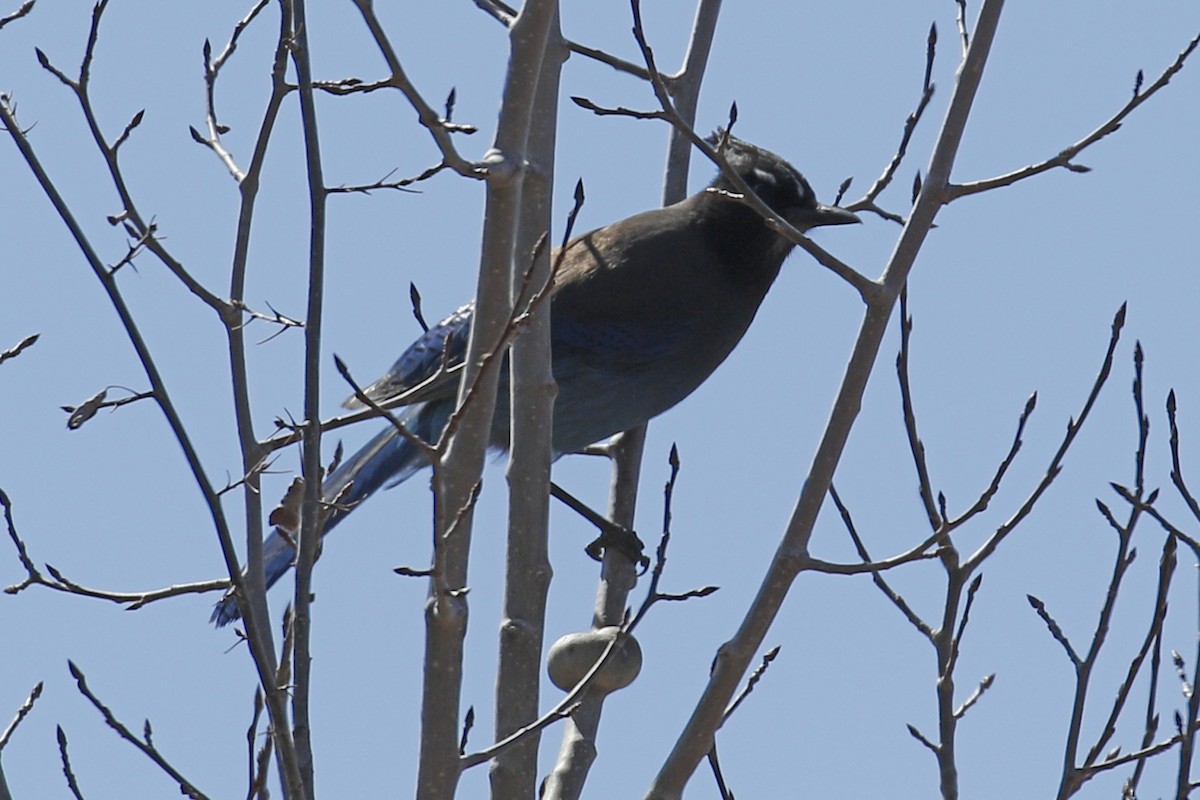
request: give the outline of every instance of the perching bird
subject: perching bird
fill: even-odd
[[[738,199],[731,180],[719,173],[710,186],[676,204],[636,215],[568,242],[551,301],[552,370],[559,388],[553,413],[553,449],[556,456],[573,452],[654,418],[690,395],[725,359],[741,339],[794,244],[769,228],[758,213]],[[730,136],[724,153],[729,164],[773,210],[799,230],[857,222],[857,216],[841,208],[820,205],[802,175],[779,156]],[[382,485],[400,483],[428,464],[418,450],[389,425],[325,479],[322,493],[328,501],[342,493],[325,526],[324,534]],[[464,357],[472,316],[471,304],[456,311],[415,341],[384,376],[364,390],[373,401],[383,404]],[[458,377],[450,377],[399,415],[409,430],[428,442],[436,442],[455,404]],[[264,578],[268,588],[293,565],[294,547],[277,529],[264,540]],[[504,369],[490,441],[494,448],[507,449],[509,441],[509,396]],[[229,594],[216,606],[211,619],[221,627],[239,617],[236,599]]]

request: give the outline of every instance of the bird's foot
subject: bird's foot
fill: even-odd
[[[650,565],[650,559],[645,554],[645,545],[634,530],[609,522],[602,527],[601,535],[586,546],[585,551],[593,560],[602,561],[605,551],[614,550],[625,556],[630,562],[639,565],[639,575],[645,574]]]

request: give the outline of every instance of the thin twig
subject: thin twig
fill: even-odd
[[[879,285],[821,248],[771,209],[728,164],[723,155],[696,132],[679,113],[671,99],[669,89],[656,66],[653,52],[646,39],[641,16],[640,0],[630,0],[634,23],[633,32],[650,76],[655,95],[666,118],[674,128],[688,138],[697,149],[719,166],[740,194],[739,199],[760,214],[770,228],[809,253],[822,265],[836,274],[856,289],[866,303],[879,294]]]
[[[89,131],[106,164],[110,179],[120,198],[124,217],[132,227],[135,235],[190,292],[207,305],[220,313],[226,309],[225,302],[193,277],[183,265],[168,252],[155,232],[155,226],[140,213],[125,180],[119,161],[119,147],[109,143],[101,129],[89,92],[90,71],[99,35],[100,25],[108,0],[102,0],[93,7],[92,21],[87,43],[77,78],[73,80],[52,64],[46,54],[39,49],[35,51],[40,64],[73,92],[79,104]],[[27,154],[26,159],[41,185],[49,192],[49,179]],[[4,119],[5,125],[14,137],[25,138]]]
[[[969,31],[967,19],[967,7],[966,0],[956,0],[956,22],[961,43],[962,56],[965,57],[969,47]]]
[[[0,364],[11,358],[14,358],[37,341],[41,334],[33,334],[28,336],[12,347],[7,350],[0,352]]]
[[[470,162],[459,154],[451,138],[451,125],[426,101],[408,77],[388,37],[376,15],[371,0],[353,0],[392,74],[386,83],[400,91],[417,113],[419,123],[427,129],[442,155],[444,166],[466,177],[481,179],[487,176],[487,165]]]
[[[10,23],[27,15],[33,10],[36,0],[26,0],[17,10],[6,16],[0,19],[0,30]]]
[[[30,712],[43,691],[44,682],[39,681],[18,709],[13,719],[0,735],[0,752],[4,749],[19,725]]]
[[[1196,520],[1200,522],[1200,500],[1191,492],[1183,475],[1180,451],[1176,396],[1173,389],[1168,394],[1166,407],[1168,416],[1170,435],[1170,446],[1172,461],[1171,479],[1177,490]]]
[[[932,73],[936,51],[937,33],[936,22],[930,28],[926,44],[926,57],[922,93],[915,109],[906,118],[900,141],[889,163],[861,199],[844,207],[852,211],[871,211],[886,219],[902,224],[905,220],[898,215],[885,211],[876,204],[877,198],[891,182],[903,161],[912,137],[934,94],[935,86],[932,80]]]
[[[1122,108],[1086,136],[1048,159],[996,177],[963,184],[951,185],[947,188],[947,202],[966,196],[1014,184],[1055,168],[1064,168],[1073,172],[1087,172],[1091,169],[1074,161],[1075,157],[1092,145],[1118,130],[1126,118],[1139,106],[1166,86],[1174,75],[1179,72],[1200,43],[1200,33],[1184,47],[1173,63],[1164,70],[1156,81],[1144,89],[1135,92]]]
[[[913,322],[908,310],[907,286],[900,292],[900,318],[901,342],[896,361],[896,370],[898,375],[906,434],[917,474],[919,492],[931,529],[937,531],[942,527],[943,523],[934,500],[934,491],[925,454],[925,447],[918,434],[915,407],[913,400],[910,381],[909,360],[910,344]]]
[[[1176,564],[1176,539],[1168,535],[1164,542],[1157,584],[1156,599],[1142,644],[1130,663],[1126,676],[1119,687],[1108,717],[1096,739],[1083,761],[1083,768],[1092,766],[1116,732],[1117,721],[1124,707],[1147,656],[1156,642],[1160,642],[1168,606],[1167,599]],[[1149,747],[1155,725],[1150,724],[1153,714],[1153,700],[1157,692],[1157,685],[1152,680],[1148,686],[1150,702],[1142,747]]]
[[[1027,594],[1027,600],[1046,625],[1051,635],[1064,649],[1074,668],[1078,669],[1081,664],[1082,660],[1072,646],[1066,635],[1057,622],[1048,612],[1043,601],[1031,594]]]
[[[966,601],[963,608],[956,631],[951,641],[949,658],[943,670],[947,674],[952,673],[957,665],[962,642],[976,595],[982,583],[983,574],[977,574],[968,587]],[[956,712],[955,717],[962,716]]]
[[[1111,372],[1114,355],[1125,320],[1127,304],[1122,304],[1112,322],[1110,340],[1105,357],[1089,394],[1077,418],[1069,419],[1066,431],[1058,449],[1053,456],[1041,480],[1014,514],[999,527],[963,565],[972,570],[985,560],[999,545],[1032,511],[1037,502],[1053,483],[1061,471],[1063,462],[1080,429],[1086,421]]]
[[[890,586],[877,569],[871,572],[873,582],[884,595],[921,634],[932,641],[935,634],[930,625],[920,618],[903,597]],[[851,538],[860,557],[864,563],[874,563],[857,530],[849,510],[843,502],[834,485],[831,483],[829,493]]]
[[[959,516],[947,522],[947,528],[952,531],[987,509],[991,500],[999,490],[1002,481],[1022,446],[1025,427],[1036,406],[1038,394],[1034,392],[1027,400],[1019,418],[1009,450],[999,464],[991,480],[975,502]]]
[[[144,738],[140,739],[118,720],[108,707],[91,691],[82,672],[73,662],[69,662],[69,669],[77,684],[79,690],[103,716],[106,723],[118,733],[120,737],[131,743],[177,783],[181,794],[193,800],[207,800],[207,796],[200,791],[168,762],[151,742],[148,729]]]
[[[962,703],[962,705],[953,712],[953,716],[957,719],[961,719],[969,709],[981,699],[983,695],[993,685],[996,675],[993,673],[983,677],[972,694]]]
[[[67,781],[68,787],[74,797],[78,800],[84,800],[71,764],[67,749],[68,741],[64,730],[60,725],[56,725],[56,737],[64,775]]]
[[[758,682],[764,677],[771,664],[779,655],[781,648],[777,645],[766,652],[763,656],[759,666],[750,676],[745,686],[725,712],[724,718],[726,722],[742,703],[753,691]]]
[[[570,51],[611,67],[617,71],[644,80],[649,80],[649,74],[644,67],[602,51],[569,39],[564,39],[563,46]],[[511,27],[517,16],[517,11],[500,0],[474,0],[476,6],[506,27]],[[670,76],[662,75],[662,79],[669,82],[678,80],[681,76]]]
[[[128,606],[127,610],[135,610],[149,603],[176,596],[227,589],[230,581],[225,579],[178,585],[141,592],[114,592],[88,588],[68,579],[54,567],[47,564],[46,569],[52,577],[47,578],[37,567],[28,554],[27,546],[17,531],[13,514],[11,500],[4,491],[0,488],[0,504],[3,508],[7,532],[17,551],[18,557],[27,574],[27,578],[19,583],[4,587],[5,594],[14,595],[33,585],[41,585],[56,591],[110,601]]]
[[[226,45],[220,54],[213,58],[210,40],[206,39],[203,48],[203,56],[206,99],[206,122],[209,136],[203,137],[194,128],[190,129],[193,140],[210,148],[224,164],[234,179],[240,184],[246,179],[247,173],[240,168],[232,155],[221,142],[221,135],[229,129],[218,123],[215,98],[216,84],[222,68],[235,52],[241,35],[265,7],[269,4],[271,0],[257,0],[254,6],[235,26]]]

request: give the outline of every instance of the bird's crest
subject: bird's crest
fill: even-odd
[[[802,174],[784,159],[774,153],[728,134],[723,128],[719,128],[705,140],[723,155],[728,165],[766,202],[774,208],[801,207],[816,206],[815,194]],[[736,191],[728,177],[718,173],[711,186],[730,191]]]

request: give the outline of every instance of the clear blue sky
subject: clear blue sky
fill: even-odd
[[[913,383],[933,478],[954,511],[972,503],[1006,449],[1026,397],[1040,392],[1020,460],[989,511],[959,540],[968,551],[1014,511],[1039,478],[1100,365],[1114,311],[1128,300],[1128,321],[1110,383],[1051,493],[987,566],[957,673],[962,698],[985,673],[997,682],[959,728],[961,787],[969,798],[1046,796],[1055,792],[1072,685],[1070,666],[1024,598],[1039,595],[1081,650],[1103,599],[1114,541],[1093,500],[1121,506],[1107,482],[1131,482],[1136,431],[1129,393],[1134,340],[1145,346],[1151,437],[1148,484],[1164,487],[1163,511],[1187,522],[1170,488],[1164,397],[1177,390],[1187,468],[1200,487],[1200,377],[1197,370],[1200,64],[1191,64],[1114,135],[1079,157],[1091,174],[1056,173],[944,208],[912,275]],[[656,609],[639,633],[647,661],[638,683],[608,701],[588,797],[640,797],[703,686],[714,650],[733,633],[793,506],[860,319],[859,301],[836,279],[801,253],[792,257],[740,348],[699,392],[651,426],[638,527],[648,540],[657,532],[670,443],[683,454],[667,590],[721,585],[714,597]],[[89,586],[135,591],[220,576],[223,564],[201,500],[155,406],[136,403],[69,433],[60,405],[76,405],[107,384],[144,389],[142,373],[97,283],[8,140],[0,146],[0,350],[37,331],[40,342],[0,368],[0,478],[34,558]],[[233,634],[207,626],[212,596],[175,599],[138,611],[37,589],[0,598],[0,719],[8,719],[38,680],[46,692],[4,752],[5,776],[16,797],[64,796],[53,726],[63,725],[86,797],[175,797],[173,783],[113,733],[74,688],[65,664],[73,658],[114,711],[135,730],[150,717],[159,749],[213,798],[245,794],[245,735],[256,678]],[[738,797],[932,797],[938,789],[933,759],[905,731],[905,723],[935,735],[933,651],[866,579],[805,576],[798,582],[766,643],[784,647],[765,681],[718,738],[727,777]],[[792,159],[826,201],[849,174],[856,199],[883,168],[918,97],[929,22],[939,24],[938,92],[886,205],[902,213],[948,99],[959,54],[952,2],[725,5],[698,115],[701,128],[718,126],[736,99],[739,134]],[[427,562],[429,505],[426,482],[416,479],[365,506],[328,541],[315,581],[314,712],[318,792],[327,797],[406,795],[414,781],[425,585],[391,574],[391,568]],[[123,152],[127,179],[173,253],[215,292],[226,293],[237,192],[226,171],[186,130],[204,123],[201,47],[206,36],[219,48],[247,5],[114,2],[108,11],[93,71],[94,101],[110,138],[142,107],[146,118]],[[1047,158],[1093,129],[1126,101],[1139,68],[1152,80],[1200,28],[1194,3],[1069,2],[1009,4],[954,173],[959,182],[987,177]],[[417,283],[431,318],[470,298],[478,252],[483,186],[444,174],[414,193],[332,198],[325,345],[365,380],[384,370],[418,330],[408,311],[407,284]],[[0,31],[0,91],[12,92],[35,147],[107,262],[124,255],[124,235],[103,217],[121,210],[69,92],[36,65],[35,45],[70,75],[79,65],[91,5],[43,1],[31,16]],[[149,257],[120,279],[214,480],[239,472],[220,324]],[[380,9],[407,70],[433,104],[457,86],[457,119],[482,129],[459,146],[479,157],[491,140],[508,45],[501,29],[466,1]],[[927,536],[898,409],[895,321],[835,482],[876,555],[899,552]],[[561,219],[578,176],[588,190],[581,228],[597,227],[659,203],[665,125],[597,117],[563,102],[556,191]],[[248,302],[303,317],[308,220],[295,104],[289,103],[268,166],[251,256]],[[413,175],[437,160],[430,142],[398,95],[378,93],[319,102],[327,181],[367,183],[389,172]],[[466,702],[479,714],[473,746],[489,736],[504,512],[502,462],[487,471],[472,566]],[[1162,535],[1148,523],[1095,685],[1085,741],[1094,736],[1147,618]],[[227,144],[245,161],[265,96],[275,23],[274,9],[248,30],[218,93]],[[589,624],[597,568],[581,553],[592,532],[568,512],[555,511],[549,640]],[[382,66],[352,5],[309,10],[317,77],[380,77]],[[301,336],[290,332],[252,352],[255,421],[264,436],[276,415],[302,413]],[[606,105],[653,106],[647,87],[577,56],[565,65],[562,90]],[[874,218],[862,226],[817,232],[818,241],[869,276],[879,275],[899,228]],[[563,10],[569,37],[635,59],[626,5]],[[1165,645],[1195,661],[1197,576],[1183,553]],[[662,66],[679,64],[693,10],[674,0],[646,8],[648,31]],[[926,564],[896,573],[893,582],[931,623],[940,611],[941,570]],[[608,492],[606,464],[570,457],[555,466],[556,481],[599,506]],[[855,558],[831,505],[819,518],[813,552],[829,559]],[[1174,754],[1148,773],[1141,796],[1173,793]],[[1160,681],[1161,739],[1182,699],[1169,668]],[[0,584],[24,577],[14,551],[0,545]],[[287,452],[265,494],[271,503],[299,463]],[[347,392],[325,358],[327,413]],[[1117,796],[1123,773],[1090,784],[1083,796]],[[462,797],[485,796],[485,769],[464,776]],[[1142,735],[1133,713],[1115,741],[1132,750]],[[687,797],[717,797],[709,777],[698,774]],[[548,767],[559,741],[553,728],[542,745]],[[342,433],[351,448],[370,434],[369,427]],[[697,160],[693,189],[712,174]]]

